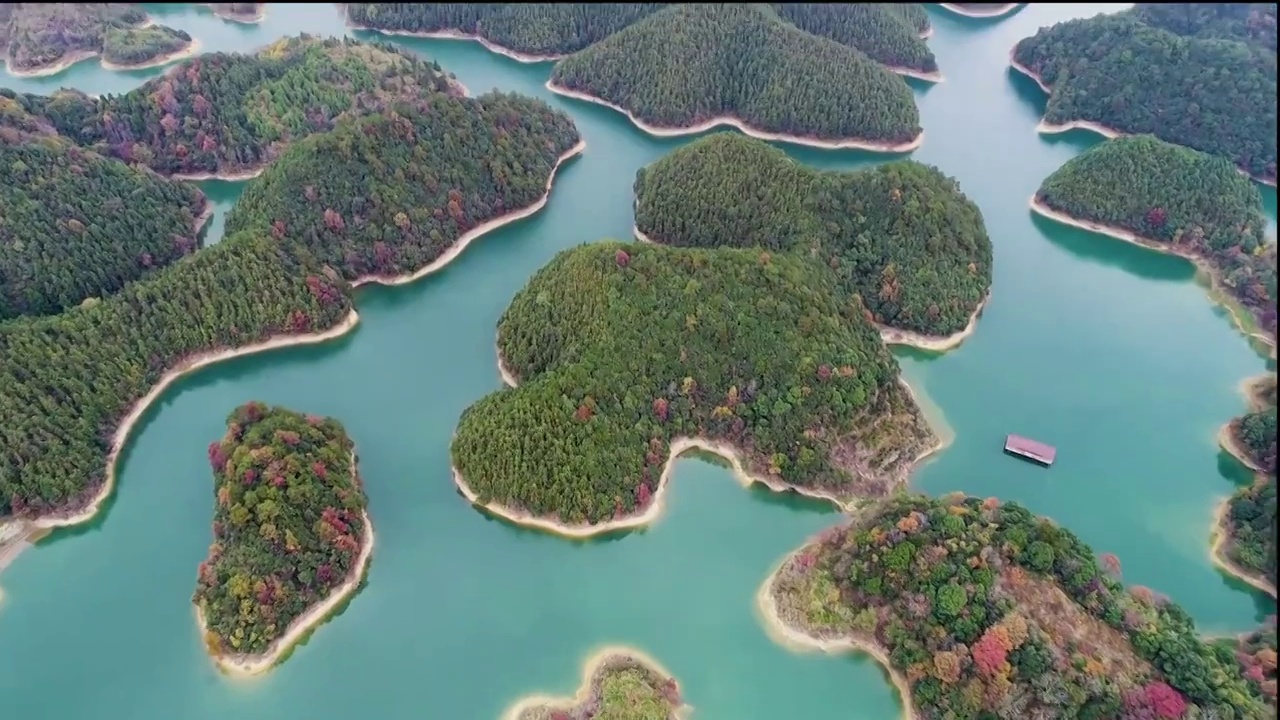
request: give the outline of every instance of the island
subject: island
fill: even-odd
[[[1034,79],[1049,95],[1040,132],[1055,133],[1079,127],[1111,137],[1120,134],[1152,134],[1166,141],[1223,157],[1262,183],[1276,184],[1276,110],[1277,78],[1275,53],[1245,43],[1183,36],[1143,23],[1140,15],[1124,13],[1067,21],[1045,28],[1018,43],[1012,53],[1012,67]]]
[[[1277,296],[1276,247],[1265,239],[1266,222],[1260,194],[1253,184],[1236,172],[1229,161],[1147,136],[1129,136],[1098,144],[1069,161],[1044,181],[1030,203],[1037,213],[1064,223],[1192,260],[1210,276],[1214,290],[1224,298],[1237,324],[1246,332],[1274,346],[1277,326],[1276,302]]]
[[[638,237],[658,244],[686,247],[750,247],[817,257],[837,273],[843,291],[865,310],[866,317],[880,328],[884,341],[938,351],[954,347],[971,334],[990,289],[992,276],[992,247],[979,208],[961,192],[957,183],[933,167],[905,160],[855,171],[818,171],[794,161],[785,152],[760,141],[727,132],[692,141],[639,171],[635,182],[635,229]]]
[[[348,3],[346,7],[349,26],[397,35],[478,41],[491,51],[525,63],[556,61],[584,49],[671,6],[659,3],[435,3],[413,4],[387,3]],[[935,59],[922,39],[932,33],[927,14],[920,3],[778,3],[758,6],[777,20],[857,49],[898,73],[936,82],[941,79]]]
[[[294,140],[330,129],[343,117],[379,110],[397,102],[422,102],[435,92],[461,96],[465,91],[433,62],[421,60],[407,50],[346,39],[322,39],[304,35],[279,40],[252,55],[219,53],[204,55],[180,63],[162,75],[127,93],[92,98],[76,91],[62,91],[51,96],[26,96],[32,113],[45,116],[61,134],[95,150],[180,179],[244,179],[255,176]]]
[[[23,315],[53,315],[95,298],[107,296],[196,251],[202,227],[213,211],[201,190],[80,148],[55,133],[50,125],[27,113],[11,91],[0,88],[0,163],[7,175],[0,188],[0,321]]]
[[[81,61],[100,55],[107,69],[123,69],[161,65],[194,51],[194,41],[187,33],[153,23],[145,11],[130,3],[7,3],[0,6],[0,48],[9,73],[18,76],[39,76],[56,74]]]
[[[255,24],[261,22],[266,16],[266,3],[201,3],[200,5],[210,8],[217,17],[230,21],[248,24]]]
[[[594,654],[585,665],[582,687],[574,698],[556,698],[540,695],[523,698],[502,714],[502,720],[676,720],[681,717],[684,706],[678,685],[674,678],[655,661],[638,651],[623,647],[606,647]]]
[[[1273,3],[1136,3],[1131,13],[1141,22],[1182,36],[1206,39],[1233,40],[1255,45],[1274,54],[1277,49],[1277,6]]]
[[[980,19],[1004,17],[1019,9],[1025,3],[939,3],[940,7],[953,13],[966,17]]]
[[[331,132],[315,134],[293,145],[254,182],[248,186],[226,218],[226,232],[269,226],[275,235],[294,239],[353,284],[375,281],[389,285],[411,281],[443,267],[476,238],[500,226],[534,213],[546,202],[557,167],[586,147],[570,117],[539,100],[496,92],[473,100],[434,95],[424,100],[422,109],[406,106],[340,124]]]
[[[696,447],[731,459],[738,478],[847,505],[857,499],[884,496],[903,484],[915,463],[940,445],[899,374],[899,367],[858,305],[841,291],[839,278],[824,264],[801,256],[754,249],[691,249],[609,241],[567,249],[538,271],[515,297],[499,322],[497,344],[501,368],[515,388],[499,390],[477,401],[462,413],[451,448],[456,485],[470,502],[510,521],[568,536],[586,536],[645,525],[657,517],[673,458]]]
[[[1218,717],[1260,720],[1271,715],[1257,688],[1246,681],[1236,660],[1198,637],[1192,618],[1176,604],[1144,587],[1121,585],[1119,560],[1106,553],[1099,557],[1075,535],[1013,503],[955,495],[937,499],[901,494],[857,515],[850,523],[829,529],[785,559],[763,585],[758,600],[769,631],[781,641],[804,647],[867,652],[887,667],[913,719],[972,718],[1019,720],[1035,717],[1067,717],[1084,719]]]
[[[1220,507],[1215,519],[1213,553],[1215,561],[1227,571],[1275,597],[1277,593],[1276,457],[1277,445],[1277,377],[1273,372],[1246,384],[1250,411],[1229,423],[1220,435],[1220,442],[1227,451],[1257,474],[1254,484],[1238,491]]]
[[[374,532],[352,442],[340,422],[251,401],[237,408],[228,418],[226,435],[208,447],[208,456],[215,476],[213,538],[207,557],[199,566],[194,597],[199,625],[209,651],[221,669],[247,675],[268,670],[358,590],[374,548]]]

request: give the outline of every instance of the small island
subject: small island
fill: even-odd
[[[939,3],[940,7],[955,14],[974,19],[982,19],[1003,17],[1011,14],[1026,3]]]
[[[586,147],[570,117],[541,101],[513,94],[492,93],[473,100],[435,94],[423,100],[421,109],[406,106],[340,124],[331,132],[315,134],[295,144],[246,189],[227,217],[226,232],[269,226],[276,235],[297,240],[324,264],[337,270],[348,282],[395,284],[412,281],[445,266],[473,240],[498,227],[536,212],[547,200],[557,168]]]
[[[1202,640],[1185,610],[1140,585],[1126,589],[1119,581],[1120,563],[1113,555],[1096,556],[1078,537],[1015,504],[955,495],[938,500],[902,494],[860,514],[851,524],[831,528],[784,560],[763,586],[758,600],[767,625],[780,641],[831,651],[854,649],[870,653],[889,670],[912,719],[973,718],[1024,720],[1031,717],[1138,718],[1228,717],[1261,720],[1271,714],[1257,687],[1246,681],[1236,660]]]
[[[0,184],[0,205],[4,216],[0,226],[0,321],[20,316],[54,315],[91,299],[109,295],[196,251],[202,227],[213,211],[201,190],[80,148],[55,134],[48,124],[28,113],[12,90],[0,89],[0,167],[5,168],[7,181]]]
[[[586,536],[648,524],[658,516],[673,457],[698,447],[731,459],[740,479],[845,504],[856,498],[884,496],[902,485],[916,462],[940,445],[899,375],[899,367],[860,307],[841,291],[838,277],[824,264],[796,255],[759,250],[670,248],[651,244],[600,242],[563,251],[533,276],[500,319],[497,345],[501,364],[518,388],[496,391],[463,412],[452,445],[455,482],[470,502],[514,522],[569,536]]]
[[[1032,210],[1054,220],[1192,260],[1211,277],[1214,290],[1225,296],[1237,324],[1246,332],[1274,346],[1277,326],[1277,293],[1276,246],[1264,237],[1266,222],[1259,190],[1223,159],[1158,140],[1150,136],[1132,136],[1104,142],[1075,157],[1045,180],[1032,200]]]
[[[842,289],[856,299],[879,329],[885,342],[940,352],[954,347],[971,334],[991,286],[992,248],[979,208],[962,193],[956,181],[932,167],[907,160],[850,172],[816,171],[794,161],[781,150],[756,140],[728,132],[702,138],[672,152],[636,173],[635,229],[638,237],[658,244],[685,247],[745,247],[817,257],[838,275]]]
[[[676,680],[654,660],[635,650],[622,647],[607,647],[594,654],[585,665],[582,687],[574,698],[555,698],[539,695],[523,698],[505,712],[501,720],[678,720],[685,709]]]
[[[145,11],[130,3],[5,3],[0,8],[0,46],[9,74],[17,76],[40,76],[56,74],[81,61],[101,55],[106,69],[129,69],[162,65],[194,52],[195,43],[187,33],[153,23]]]
[[[1183,36],[1142,21],[1151,14],[1129,12],[1061,22],[1019,42],[1012,52],[1012,68],[1033,78],[1050,96],[1039,131],[1053,134],[1080,127],[1111,137],[1122,134],[1153,134],[1166,141],[1225,158],[1256,180],[1271,185],[1276,184],[1276,110],[1277,78],[1275,53],[1243,42]]]
[[[230,21],[248,24],[255,24],[261,22],[266,17],[266,3],[201,3],[200,5],[210,8],[217,17]]]
[[[1212,553],[1216,562],[1230,573],[1273,596],[1277,594],[1276,455],[1277,449],[1277,379],[1275,374],[1268,374],[1246,384],[1250,411],[1227,424],[1220,435],[1220,444],[1231,454],[1257,474],[1254,484],[1238,491],[1220,507],[1215,519]]]
[[[226,436],[210,445],[207,453],[215,476],[213,539],[207,559],[199,565],[194,598],[200,628],[211,655],[223,670],[249,674],[267,671],[359,589],[373,550],[374,533],[352,442],[339,422],[252,401],[236,409],[228,419]]]

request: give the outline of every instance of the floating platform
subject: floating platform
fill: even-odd
[[[1027,438],[1011,434],[1007,436],[1004,448],[1005,452],[1047,467],[1052,465],[1056,458],[1056,449],[1052,446]]]

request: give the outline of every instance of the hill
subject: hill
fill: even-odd
[[[39,75],[55,73],[79,61],[101,54],[108,62],[120,65],[137,65],[158,62],[191,46],[192,40],[187,33],[163,26],[151,24],[146,12],[131,3],[11,3],[0,14],[0,47],[10,73],[22,75]]]
[[[874,323],[929,336],[948,336],[964,330],[991,289],[992,248],[979,209],[962,194],[956,182],[934,168],[907,160],[850,172],[813,170],[790,159],[784,152],[760,141],[726,132],[694,141],[638,171],[635,183],[636,227],[647,240],[680,247],[753,247],[802,255],[816,254],[838,274],[844,292],[857,296]]]
[[[836,276],[818,263],[757,250],[705,250],[604,242],[565,250],[535,274],[513,300],[499,323],[497,346],[504,369],[522,384],[485,396],[462,414],[451,449],[457,478],[465,494],[501,515],[587,534],[607,529],[606,522],[646,522],[664,480],[667,460],[696,438],[726,454],[740,453],[747,470],[775,485],[838,500],[886,494],[902,483],[914,462],[938,444],[898,375],[898,367],[873,328],[839,291]]]
[[[1088,122],[1126,134],[1152,134],[1166,141],[1223,157],[1250,174],[1274,185],[1276,178],[1276,124],[1277,63],[1275,54],[1241,43],[1185,37],[1143,23],[1130,13],[1067,21],[1044,29],[1018,43],[1013,52],[1014,65],[1035,76],[1051,92],[1043,118],[1050,128]]]
[[[1225,160],[1145,136],[1134,136],[1109,141],[1095,146],[1071,160],[1045,180],[1034,198],[1037,205],[1077,220],[1102,226],[1098,229],[1202,262],[1214,276],[1218,286],[1251,311],[1258,326],[1274,339],[1276,331],[1276,306],[1277,290],[1275,246],[1264,238],[1266,223],[1259,191]]]
[[[1275,53],[1277,46],[1277,8],[1275,4],[1259,3],[1137,3],[1132,11],[1134,17],[1145,24],[1184,36],[1194,38],[1232,40],[1252,44]]]
[[[1260,720],[1269,714],[1254,688],[1244,680],[1233,655],[1201,640],[1190,617],[1177,605],[1143,587],[1125,588],[1118,580],[1120,562],[1109,554],[1098,558],[1078,537],[1017,505],[953,496],[941,500],[899,495],[844,526],[833,528],[786,559],[762,591],[762,604],[787,633],[829,643],[845,642],[878,651],[923,720],[957,717],[1014,720],[1035,717],[1068,717],[1084,719],[1225,717]]]

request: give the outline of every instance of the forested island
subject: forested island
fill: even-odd
[[[0,88],[0,165],[8,175],[0,188],[0,322],[21,315],[52,315],[91,299],[109,295],[197,250],[200,228],[213,210],[198,188],[170,180],[80,148],[54,134],[52,128],[24,112],[11,91]]]
[[[690,249],[604,241],[563,251],[533,276],[500,318],[497,343],[500,363],[515,388],[493,392],[463,411],[452,446],[455,481],[470,501],[513,521],[568,535],[584,536],[650,522],[658,513],[671,458],[696,446],[734,459],[740,478],[839,502],[884,495],[902,485],[915,462],[938,447],[938,441],[899,376],[899,368],[859,306],[848,300],[834,271],[802,256],[757,249]]]
[[[252,24],[260,22],[265,18],[266,10],[265,3],[200,3],[212,10],[215,15],[223,19],[241,23]]]
[[[469,240],[537,209],[545,201],[557,165],[585,147],[571,119],[542,101],[511,94],[491,93],[475,100],[434,95],[420,108],[404,107],[340,124],[335,130],[310,136],[289,148],[258,180],[248,186],[226,218],[226,233],[262,226],[304,244],[313,256],[353,283],[372,278],[390,279],[429,272],[458,254]]]
[[[1021,7],[1025,3],[939,3],[942,8],[959,15],[972,18],[993,18],[1000,17],[1010,14]]]
[[[1246,681],[1231,648],[1205,642],[1198,635],[1192,619],[1178,605],[1142,586],[1122,586],[1119,560],[1108,554],[1098,556],[1073,534],[1015,504],[953,495],[939,500],[899,494],[846,525],[831,528],[787,558],[761,589],[760,604],[774,632],[790,643],[864,649],[889,668],[912,717],[921,719],[1070,717],[1083,719],[1216,717],[1256,720],[1272,716],[1257,685]]]
[[[1225,449],[1258,474],[1252,486],[1238,490],[1223,506],[1216,519],[1214,553],[1216,558],[1226,569],[1275,596],[1277,583],[1276,468],[1277,434],[1277,379],[1275,374],[1267,374],[1246,385],[1250,408],[1246,414],[1231,421],[1223,430],[1220,440]]]
[[[0,50],[11,74],[22,76],[53,75],[80,61],[99,55],[103,56],[105,66],[117,69],[165,64],[193,48],[193,40],[187,33],[152,23],[144,11],[132,3],[7,3],[0,5]]]
[[[85,146],[127,161],[145,165],[163,174],[190,179],[217,177],[241,179],[259,172],[292,142],[313,133],[331,130],[343,117],[377,111],[397,103],[422,104],[434,93],[463,94],[462,90],[433,62],[421,60],[409,52],[381,44],[367,44],[347,39],[321,39],[305,35],[282,39],[253,55],[217,53],[192,58],[125,94],[92,98],[77,91],[64,90],[49,96],[23,95],[28,111],[47,118],[59,132]]]
[[[503,720],[676,720],[684,706],[676,680],[652,659],[628,648],[610,647],[597,652],[586,663],[582,686],[574,698],[554,698],[540,695],[523,698],[503,714]]]
[[[1137,3],[1131,12],[1141,22],[1182,36],[1206,39],[1234,40],[1255,45],[1274,53],[1277,48],[1277,6],[1273,3]]]
[[[1224,159],[1145,136],[1131,136],[1103,142],[1078,155],[1045,180],[1033,199],[1032,208],[1053,219],[1192,259],[1212,276],[1214,287],[1248,310],[1252,318],[1236,317],[1238,325],[1251,334],[1253,324],[1274,345],[1277,326],[1276,301],[1277,297],[1276,246],[1265,238],[1266,223],[1259,191]]]
[[[682,247],[750,247],[817,257],[837,273],[841,287],[883,331],[885,340],[936,350],[950,348],[970,332],[991,286],[992,248],[980,211],[960,190],[957,182],[932,167],[908,160],[850,172],[814,170],[791,159],[785,152],[760,141],[725,132],[691,142],[637,172],[635,222],[638,236],[655,243]]]
[[[208,456],[215,476],[213,538],[206,560],[199,564],[194,600],[203,636],[217,664],[227,670],[250,673],[265,671],[358,589],[372,552],[375,539],[353,445],[341,424],[332,419],[306,415],[252,401],[236,409],[228,419],[226,436],[208,446]]]
[[[1187,27],[1169,22],[1167,13],[1139,8],[1133,12],[1066,21],[1044,29],[1018,43],[1012,54],[1013,67],[1033,77],[1049,94],[1041,131],[1054,132],[1080,127],[1106,134],[1153,134],[1164,140],[1225,158],[1256,179],[1272,185],[1276,183],[1277,67],[1275,52],[1252,44],[1201,37],[1199,31],[1187,37],[1143,21],[1143,17],[1188,33]]]

